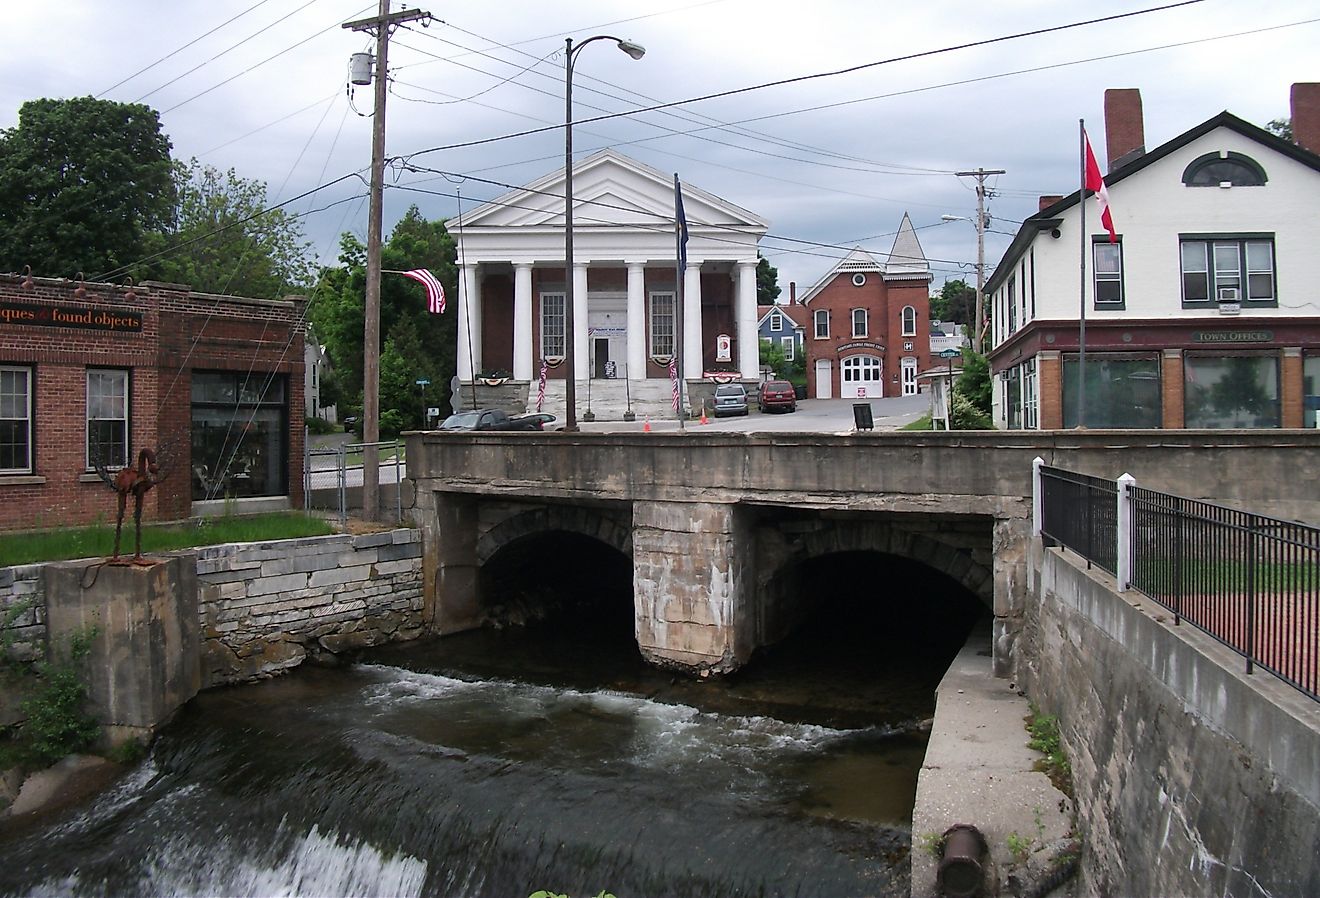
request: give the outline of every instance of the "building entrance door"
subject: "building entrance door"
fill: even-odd
[[[593,341],[593,356],[592,377],[599,379],[607,377],[607,370],[610,366],[610,339],[597,337]]]
[[[815,363],[815,399],[828,399],[833,398],[832,387],[832,368],[831,361],[827,359],[818,359]]]

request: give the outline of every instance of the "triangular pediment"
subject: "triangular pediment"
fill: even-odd
[[[641,228],[672,225],[675,218],[673,178],[612,150],[605,150],[577,163],[574,168],[574,228],[629,225]],[[483,205],[463,217],[464,229],[562,228],[564,223],[564,173],[559,170]],[[684,209],[690,232],[707,226],[722,229],[732,228],[764,234],[769,225],[748,211],[692,185],[683,184]]]

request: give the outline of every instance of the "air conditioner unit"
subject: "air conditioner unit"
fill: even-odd
[[[1218,301],[1221,303],[1235,303],[1239,302],[1239,288],[1235,287],[1219,287],[1217,290]]]

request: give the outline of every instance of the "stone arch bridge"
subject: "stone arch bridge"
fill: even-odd
[[[1320,434],[1315,431],[1111,431],[799,434],[688,433],[414,433],[407,435],[408,477],[414,488],[412,516],[423,532],[427,616],[433,632],[450,633],[478,626],[482,620],[479,572],[501,549],[521,539],[555,531],[589,536],[632,560],[635,633],[641,653],[655,663],[695,671],[728,672],[746,662],[752,652],[785,636],[806,613],[798,596],[778,574],[799,562],[839,552],[872,551],[916,561],[962,585],[994,614],[995,672],[1008,676],[1035,576],[1031,566],[1031,476],[1033,460],[1110,479],[1127,472],[1151,488],[1291,519],[1320,521],[1320,496],[1314,489]]]

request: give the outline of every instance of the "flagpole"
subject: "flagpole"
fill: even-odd
[[[1080,175],[1079,187],[1080,233],[1080,305],[1078,411],[1077,428],[1085,428],[1086,392],[1086,256],[1087,242],[1086,219],[1086,136],[1083,119],[1079,119],[1079,141]]]
[[[682,352],[684,305],[684,282],[685,248],[683,244],[683,234],[684,224],[681,213],[681,189],[678,174],[674,174],[676,221],[675,237],[676,241],[676,280],[674,318],[674,342],[673,351],[676,361],[677,384],[679,393],[679,401],[676,413],[680,430],[685,430],[684,385],[684,369]]]
[[[468,346],[469,362],[472,376],[471,387],[472,407],[474,411],[479,408],[476,389],[477,373],[472,338],[471,315],[470,305],[472,298],[467,290],[463,233],[461,188],[456,189],[459,238],[458,243],[458,258],[459,264],[457,289],[460,297],[466,296],[466,301],[461,301],[459,305],[463,308],[467,325],[466,329]]]

